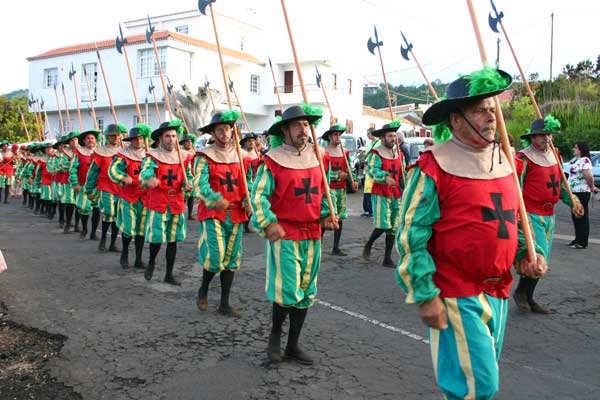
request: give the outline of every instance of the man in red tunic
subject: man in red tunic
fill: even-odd
[[[144,276],[147,281],[151,281],[155,267],[156,257],[163,243],[167,243],[166,254],[166,271],[164,282],[173,285],[180,285],[179,281],[174,278],[173,271],[177,249],[177,243],[185,239],[186,227],[184,191],[192,191],[191,176],[182,166],[177,150],[178,134],[182,129],[181,121],[177,119],[161,124],[151,135],[154,143],[141,163],[140,182],[148,189],[142,201],[147,211],[145,233],[146,241],[150,243],[150,258]]]
[[[213,115],[209,124],[201,128],[202,132],[212,134],[214,143],[201,151],[198,158],[194,176],[196,195],[199,199],[197,218],[200,222],[198,247],[199,251],[199,262],[203,269],[202,284],[198,292],[197,306],[202,311],[208,310],[208,293],[209,285],[215,274],[220,273],[221,297],[218,312],[224,315],[236,317],[240,315],[239,311],[229,305],[229,296],[235,273],[241,266],[243,226],[251,213],[251,209],[245,198],[247,189],[244,185],[240,162],[233,140],[233,127],[240,114],[236,110],[217,112]],[[243,159],[245,170],[249,173],[250,159]]]
[[[538,254],[536,262],[529,263],[527,258],[515,259],[518,247],[517,234],[519,196],[510,165],[495,139],[496,131],[495,96],[508,88],[511,82],[511,76],[503,71],[487,68],[464,76],[448,85],[445,99],[433,104],[422,117],[426,125],[440,124],[434,128],[435,137],[450,136],[450,140],[426,149],[416,163],[410,167],[402,204],[397,241],[400,258],[396,272],[396,280],[406,293],[406,303],[418,303],[420,319],[427,325],[434,371],[439,388],[448,399],[493,399],[499,388],[499,360],[504,337],[511,280],[511,266],[516,262],[520,273],[539,279],[546,271],[544,257]]]

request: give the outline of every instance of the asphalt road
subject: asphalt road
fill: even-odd
[[[265,351],[270,322],[270,305],[264,297],[263,240],[255,234],[245,236],[243,265],[234,282],[232,303],[243,310],[243,318],[232,319],[218,315],[219,279],[211,284],[209,312],[201,313],[194,305],[201,272],[196,263],[197,222],[189,224],[188,237],[178,250],[176,272],[184,284],[178,289],[161,283],[165,268],[162,261],[152,283],[145,282],[141,273],[121,270],[116,253],[97,253],[97,242],[79,241],[76,235],[64,235],[56,223],[33,215],[15,200],[8,206],[0,205],[0,245],[9,265],[9,271],[0,275],[0,300],[7,304],[9,317],[16,322],[68,337],[60,354],[46,363],[50,374],[88,399],[441,399],[436,388],[425,333],[414,306],[404,304],[404,294],[396,285],[392,270],[380,267],[383,250],[383,238],[376,244],[370,264],[360,260],[361,248],[371,230],[371,220],[360,217],[360,194],[350,195],[350,214],[343,237],[348,256],[340,259],[329,255],[333,235],[327,233],[323,247],[323,260],[319,281],[319,303],[310,310],[300,342],[319,359],[314,367],[303,367],[294,363],[268,364]],[[600,399],[600,373],[600,240],[594,240],[586,250],[574,250],[565,246],[573,231],[568,211],[562,204],[558,209],[557,237],[552,254],[551,270],[538,287],[538,299],[557,311],[551,316],[520,314],[511,303],[501,367],[501,389],[498,399]],[[592,238],[600,239],[600,202],[592,210]],[[159,256],[164,261],[164,248]]]

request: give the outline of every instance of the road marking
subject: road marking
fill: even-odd
[[[557,239],[563,240],[570,241],[574,239],[574,236],[566,235],[556,234],[553,236]],[[589,243],[596,244],[600,244],[600,239],[593,238],[589,238],[588,241]]]
[[[402,335],[416,340],[425,344],[429,344],[429,340],[419,335],[410,332],[401,328],[396,327],[375,319],[373,319],[363,314],[351,311],[339,306],[330,303],[322,300],[317,300],[317,303],[328,308],[345,314],[350,316],[380,327],[393,332],[398,333]]]

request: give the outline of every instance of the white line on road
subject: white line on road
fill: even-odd
[[[335,305],[325,301],[317,300],[317,303],[321,305],[331,309],[335,311],[341,312],[355,318],[359,319],[388,330],[416,340],[429,345],[429,340],[421,336],[385,323],[375,319],[370,318],[366,315],[348,310],[340,306]]]

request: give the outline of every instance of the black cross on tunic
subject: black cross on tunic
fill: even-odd
[[[515,225],[515,211],[511,209],[507,210],[502,210],[502,193],[489,193],[494,206],[494,209],[486,207],[482,207],[482,218],[484,222],[499,220],[497,237],[503,239],[508,239],[509,235],[506,222],[509,222]]]
[[[553,195],[554,196],[556,196],[558,193],[557,189],[559,185],[559,182],[555,180],[555,174],[551,174],[550,176],[550,180],[546,185],[548,189],[552,189]]]
[[[298,187],[294,188],[294,192],[295,196],[305,195],[305,203],[312,203],[312,199],[311,195],[314,194],[318,194],[318,187],[315,186],[311,187],[311,178],[303,178],[302,181],[303,187]]]
[[[394,164],[393,163],[391,170],[390,168],[389,173],[395,177],[396,177],[399,171],[396,169],[396,165]]]
[[[137,169],[136,168],[133,172],[134,176],[138,176],[140,174],[141,170],[141,164],[140,164]]]
[[[334,163],[336,164],[332,164],[331,170],[335,172],[336,171],[340,171],[341,169],[341,165],[338,163]]]
[[[226,179],[220,178],[220,184],[222,185],[226,185],[227,187],[227,192],[233,192],[233,186],[238,186],[238,179],[232,179],[232,173],[230,172],[226,172]]]
[[[173,181],[177,179],[177,175],[173,175],[173,170],[171,169],[169,169],[167,175],[162,175],[162,179],[164,179],[168,180],[167,186],[173,186]]]

